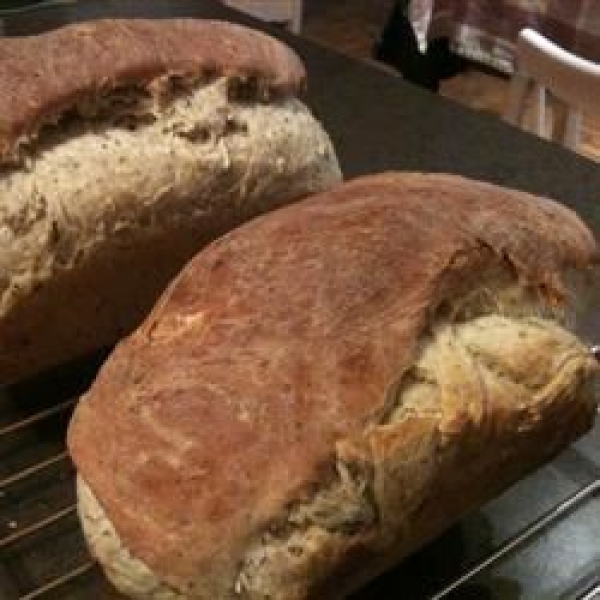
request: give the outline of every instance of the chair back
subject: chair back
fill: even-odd
[[[516,125],[521,125],[528,95],[532,85],[536,91],[536,123],[535,130],[540,136],[545,134],[546,91],[566,106],[567,112],[566,121],[561,141],[568,147],[576,149],[579,143],[581,126],[582,110],[600,110],[600,65],[580,57],[564,49],[534,30],[526,28],[519,33],[516,48],[516,67],[512,80],[508,105],[504,116],[507,121]]]

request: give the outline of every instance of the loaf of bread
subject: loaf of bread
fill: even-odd
[[[142,326],[114,350],[89,392],[80,400],[69,428],[68,445],[78,471],[79,514],[92,552],[121,592],[143,599],[264,600],[333,599],[347,594],[562,449],[591,426],[595,412],[594,385],[600,369],[592,352],[570,331],[598,256],[593,235],[571,211],[551,201],[455,176],[389,173],[361,178],[253,220],[216,241],[199,253],[173,282]]]
[[[138,324],[170,280],[196,251],[214,238],[255,215],[326,188],[342,178],[329,138],[298,97],[305,84],[305,68],[289,47],[257,31],[222,22],[191,20],[110,20],[71,25],[39,36],[0,40],[0,348],[0,383],[9,382],[113,342]]]

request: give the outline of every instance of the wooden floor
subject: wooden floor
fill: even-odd
[[[371,60],[371,52],[394,0],[353,0],[345,2],[341,0],[305,0],[305,16],[303,35],[318,43],[332,47],[341,52],[363,60]],[[476,110],[484,111],[500,116],[505,108],[509,84],[506,78],[483,72],[473,67],[463,73],[442,82],[440,93]],[[578,152],[600,162],[600,109],[597,115],[584,115],[582,142]],[[529,110],[525,118],[526,127],[534,120]],[[558,113],[557,107],[550,106],[549,119]]]

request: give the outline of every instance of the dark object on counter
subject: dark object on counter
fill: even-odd
[[[411,24],[406,14],[406,1],[396,3],[383,29],[380,41],[376,44],[373,52],[374,58],[399,71],[406,80],[436,92],[439,86],[438,80],[426,56],[420,52],[417,39]]]
[[[373,52],[374,58],[398,70],[406,80],[425,88],[434,91],[438,91],[440,80],[452,77],[464,69],[466,62],[451,51],[448,39],[444,38],[433,40],[429,43],[425,54],[420,51],[415,33],[407,15],[408,0],[396,1],[383,29],[380,40],[375,46]]]

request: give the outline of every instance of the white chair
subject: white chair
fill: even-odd
[[[600,110],[600,65],[579,57],[563,49],[534,30],[526,28],[519,33],[516,48],[516,68],[512,78],[508,105],[504,117],[506,121],[521,126],[530,87],[534,86],[536,95],[535,100],[536,110],[534,131],[539,135],[546,137],[546,91],[566,107],[566,122],[561,136],[557,136],[555,131],[549,134],[555,139],[559,139],[567,147],[574,150],[579,146],[581,129],[582,109]]]
[[[282,23],[286,24],[293,33],[297,34],[301,33],[303,13],[303,4],[302,0],[223,0],[223,3],[265,21]]]

